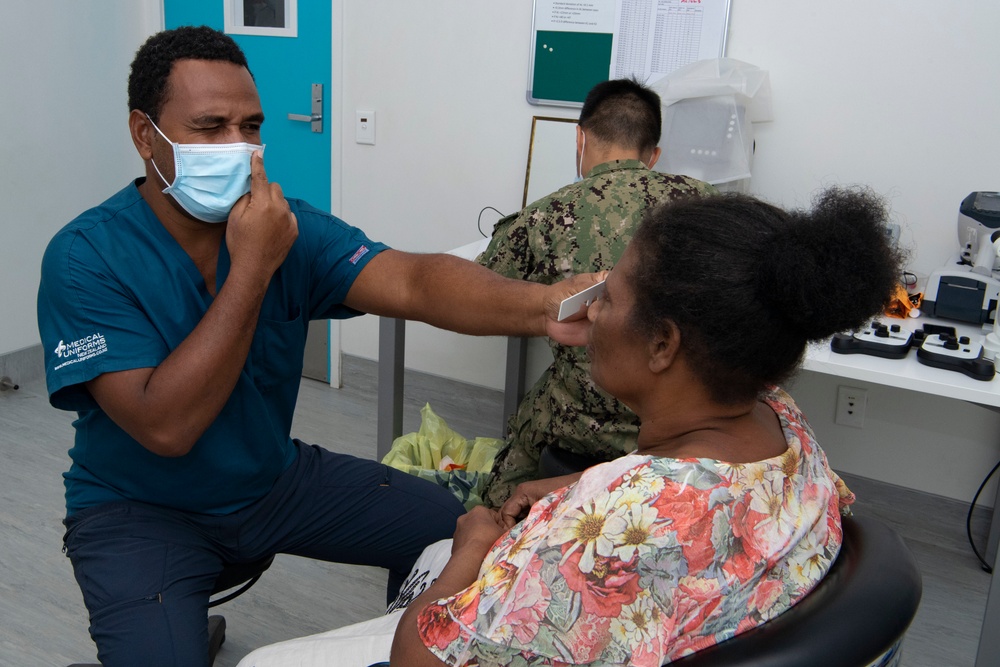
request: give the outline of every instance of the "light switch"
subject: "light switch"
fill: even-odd
[[[363,144],[375,145],[375,111],[371,110],[356,110],[356,143]]]

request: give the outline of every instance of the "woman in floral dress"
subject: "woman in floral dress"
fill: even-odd
[[[807,343],[863,324],[886,306],[900,273],[900,257],[885,231],[886,211],[881,201],[865,191],[832,189],[819,196],[810,212],[787,212],[748,196],[728,195],[672,203],[651,211],[606,281],[606,293],[588,309],[591,370],[597,384],[630,407],[641,419],[637,452],[573,475],[521,484],[499,512],[479,507],[460,518],[447,561],[436,580],[403,610],[369,622],[261,649],[247,656],[240,666],[368,665],[386,658],[390,637],[392,667],[584,665],[654,667],[729,638],[781,614],[810,591],[827,572],[841,545],[841,517],[854,498],[830,467],[809,426],[789,396],[777,387],[796,370]]]
[[[589,308],[591,369],[597,384],[632,408],[642,421],[637,452],[571,476],[523,484],[498,513],[479,508],[459,520],[450,559],[437,581],[410,605],[397,626],[391,665],[634,665],[654,667],[736,635],[782,613],[811,590],[835,560],[842,538],[840,516],[854,498],[829,466],[806,421],[789,396],[776,386],[796,370],[807,343],[862,324],[883,309],[899,276],[900,258],[885,233],[886,210],[876,197],[858,190],[829,190],[818,198],[812,211],[789,213],[749,197],[729,195],[674,204],[653,211],[607,279],[605,295]]]

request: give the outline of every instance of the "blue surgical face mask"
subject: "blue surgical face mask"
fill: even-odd
[[[254,151],[263,150],[263,146],[243,142],[223,144],[181,144],[170,141],[150,118],[150,122],[160,135],[171,144],[173,150],[175,178],[162,192],[171,195],[185,211],[198,220],[211,223],[227,221],[229,213],[236,201],[250,190],[251,156]],[[162,180],[166,181],[155,162],[151,160],[156,171]]]

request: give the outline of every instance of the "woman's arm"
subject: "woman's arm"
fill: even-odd
[[[570,485],[579,480],[583,473],[582,471],[563,476],[529,481],[519,484],[511,495],[501,508],[499,512],[504,526],[509,529],[525,517],[535,503],[546,495],[556,490]]]
[[[498,512],[479,506],[459,518],[453,542],[451,558],[433,584],[424,592],[412,601],[402,616],[397,627],[392,645],[390,663],[394,667],[440,667],[445,664],[426,648],[418,633],[417,618],[423,609],[438,599],[449,597],[467,588],[477,580],[481,566],[489,550],[506,531]]]

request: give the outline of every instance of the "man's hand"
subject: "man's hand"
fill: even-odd
[[[226,240],[234,269],[239,265],[256,274],[261,274],[268,279],[282,263],[298,235],[297,220],[285,199],[280,184],[268,182],[261,151],[255,151],[251,157],[251,191],[236,202],[229,215]]]
[[[551,338],[561,344],[569,346],[583,346],[587,344],[590,324],[587,318],[587,307],[581,308],[579,312],[560,322],[558,318],[559,307],[563,300],[605,279],[609,271],[603,271],[598,273],[578,274],[568,279],[549,286],[545,298],[544,309],[546,317],[546,334]]]

